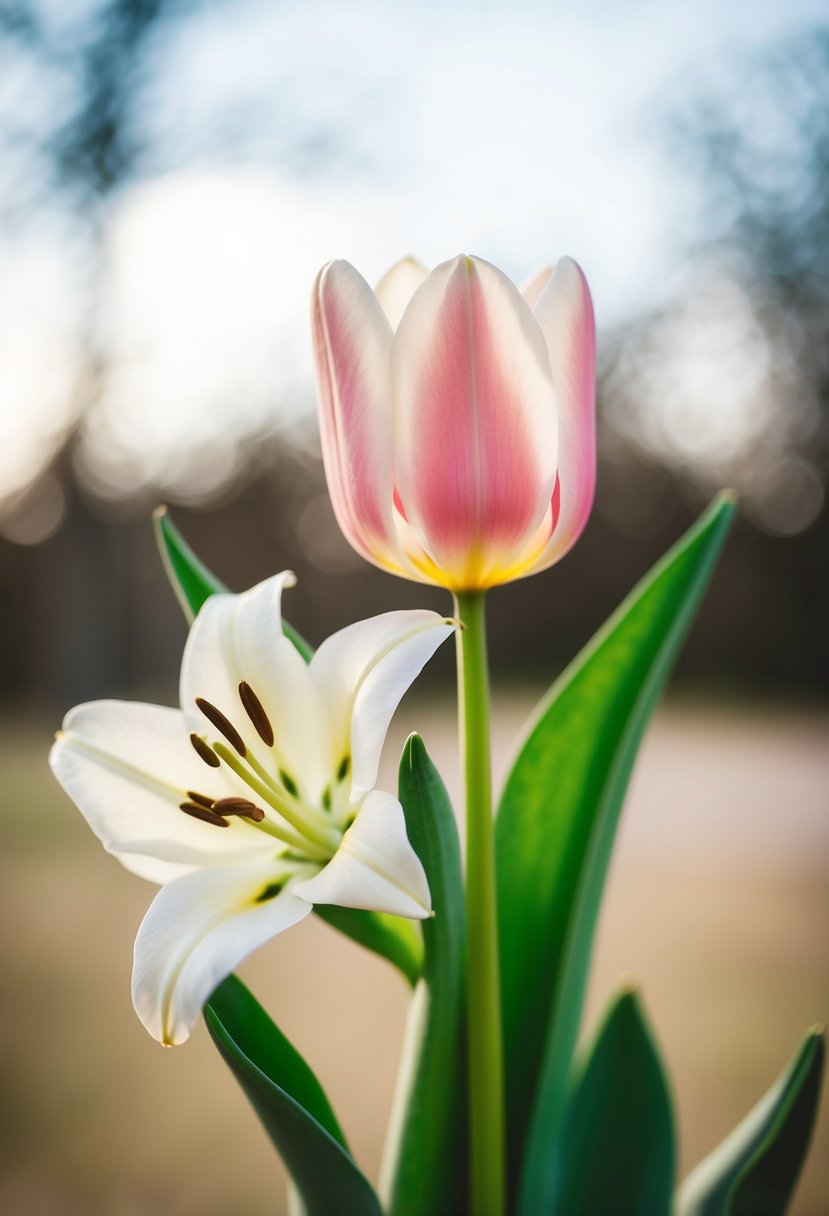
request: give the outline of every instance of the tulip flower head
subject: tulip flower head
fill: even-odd
[[[462,255],[429,272],[409,258],[391,269],[374,292],[352,266],[340,260],[327,264],[316,278],[312,306],[323,458],[334,511],[347,540],[370,562],[401,576],[459,591],[481,590],[540,571],[558,561],[575,542],[587,522],[595,486],[595,330],[589,289],[580,268],[568,257],[534,277],[521,293],[494,265]]]
[[[375,788],[380,754],[391,715],[403,693],[455,624],[429,611],[395,611],[347,627],[325,640],[307,665],[281,631],[280,594],[293,577],[285,572],[240,595],[214,595],[203,606],[190,631],[181,668],[181,710],[107,700],[82,705],[69,712],[49,758],[54,773],[103,843],[126,868],[163,886],[142,921],[135,945],[132,1000],[149,1033],[167,1045],[184,1041],[214,987],[254,948],[307,915],[318,902],[421,918],[430,915],[430,895],[423,867],[407,839],[402,808],[393,796]]]

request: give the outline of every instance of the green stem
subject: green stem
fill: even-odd
[[[470,1119],[470,1210],[477,1216],[504,1216],[505,1190],[503,1073],[491,781],[489,687],[486,644],[484,591],[466,591],[455,595],[456,613],[463,625],[457,636],[460,723],[466,803],[467,1006]]]

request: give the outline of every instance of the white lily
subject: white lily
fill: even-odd
[[[375,789],[380,755],[391,716],[407,687],[456,624],[428,611],[396,611],[354,624],[327,638],[307,665],[281,631],[281,591],[295,580],[286,571],[243,594],[211,596],[196,618],[185,646],[180,683],[181,710],[136,703],[101,701],[80,705],[68,714],[49,757],[53,772],[105,846],[130,871],[163,885],[137,932],[133,974],[133,1001],[140,1019],[154,1037],[168,1045],[184,1042],[212,990],[253,949],[310,913],[313,903],[330,903],[423,919],[431,913],[427,876],[407,838],[401,805],[391,794]]]

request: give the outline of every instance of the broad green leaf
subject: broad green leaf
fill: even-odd
[[[314,911],[318,917],[359,944],[385,958],[399,969],[413,987],[421,974],[424,954],[423,939],[418,924],[410,920],[384,913],[379,913],[330,905],[316,905]]]
[[[819,1098],[824,1058],[823,1034],[817,1028],[808,1033],[785,1070],[764,1097],[727,1139],[693,1170],[682,1186],[677,1198],[677,1216],[784,1216],[809,1146]]]
[[[191,625],[202,605],[212,594],[225,593],[229,590],[201,561],[194,553],[170,519],[165,508],[160,506],[152,515],[157,544],[166,573],[187,620]],[[283,631],[304,659],[309,661],[313,652],[311,647],[291,625],[283,619]]]
[[[318,909],[317,914],[357,942],[386,958],[399,968],[412,984],[416,982],[422,959],[422,946],[418,931],[408,922],[399,918],[357,910],[339,909]],[[227,591],[226,587],[195,555],[162,507],[154,511],[153,520],[157,543],[164,567],[174,591],[189,623],[193,621],[200,608],[210,595]],[[283,631],[306,661],[311,661],[312,649],[296,630],[283,619]]]
[[[331,1107],[313,1072],[235,975],[230,977],[219,986],[205,1006],[205,1019],[212,1038],[237,1079],[283,1159],[309,1216],[329,1216],[334,1212],[347,1216],[382,1216],[376,1195],[353,1161]]]
[[[554,1152],[553,1210],[563,1216],[669,1216],[674,1185],[675,1145],[672,1105],[660,1060],[635,994],[627,990],[614,998],[589,1054],[577,1072]]]
[[[393,1216],[463,1216],[466,1177],[463,1017],[465,933],[464,894],[457,827],[448,795],[419,735],[411,735],[404,748],[399,771],[399,797],[405,813],[408,836],[426,871],[435,916],[422,924],[425,953],[422,978],[416,990],[409,1021],[383,1173],[387,1211]]]
[[[638,586],[560,678],[540,706],[505,786],[495,826],[511,1187],[520,1187],[519,1213],[528,1216],[550,1209],[551,1161],[549,1146],[561,1121],[573,1051],[578,1034],[594,932],[611,849],[626,787],[644,728],[708,582],[733,515],[733,500],[723,495]]]

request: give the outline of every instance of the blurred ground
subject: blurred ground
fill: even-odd
[[[227,1216],[283,1212],[285,1186],[267,1140],[201,1028],[184,1048],[164,1052],[145,1034],[130,1008],[131,941],[152,889],[109,860],[49,777],[44,759],[53,725],[8,718],[2,724],[5,799],[0,826],[1,1004],[0,1081],[5,1105],[0,1168],[0,1209],[18,1216]],[[727,1132],[774,1080],[806,1027],[829,1016],[829,715],[818,711],[765,711],[684,704],[663,710],[649,733],[632,786],[601,922],[588,1023],[619,978],[637,977],[673,1078],[681,1127],[683,1172]],[[376,1177],[406,1003],[405,988],[392,971],[311,918],[245,964],[241,974],[319,1072],[366,1171]],[[451,786],[456,786],[452,717],[413,700],[401,712],[387,751],[388,782],[404,735],[417,725]],[[829,1207],[829,1108],[826,1103],[792,1214],[824,1216]],[[497,726],[496,767],[503,774],[515,734],[534,700],[530,691],[505,697]]]

